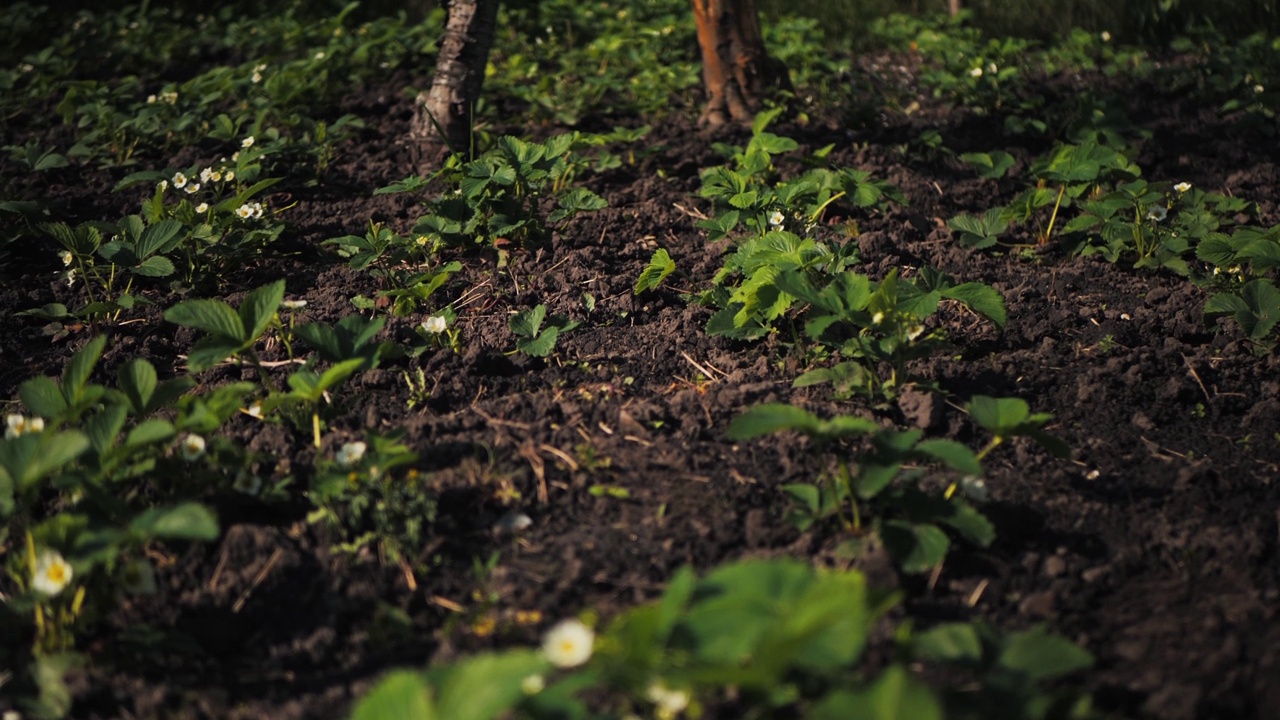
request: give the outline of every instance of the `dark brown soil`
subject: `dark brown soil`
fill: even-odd
[[[466,268],[445,288],[447,299],[474,296],[460,313],[464,351],[438,351],[365,373],[338,395],[345,406],[325,441],[325,454],[369,429],[403,429],[440,499],[440,513],[420,558],[430,570],[413,578],[375,554],[335,555],[330,534],[306,522],[307,502],[255,503],[211,494],[224,534],[212,544],[164,547],[159,594],[124,604],[82,639],[92,662],[75,680],[75,718],[336,718],[390,666],[443,661],[477,648],[534,642],[545,624],[592,606],[605,616],[658,595],[675,569],[688,562],[701,569],[751,554],[831,557],[832,532],[801,534],[787,524],[781,484],[808,480],[820,465],[801,440],[787,435],[738,444],[724,437],[729,421],[753,403],[796,402],[824,415],[869,411],[819,388],[791,389],[798,362],[778,338],[751,345],[706,336],[707,309],[685,302],[679,290],[705,288],[724,251],[695,228],[699,169],[720,163],[710,140],[744,141],[732,132],[711,138],[682,117],[657,120],[648,141],[662,150],[642,163],[587,177],[583,183],[610,201],[608,209],[577,219],[546,245],[515,250],[504,269],[487,257],[459,255]],[[1014,186],[977,179],[953,158],[899,151],[930,126],[956,151],[1011,149],[1023,163],[1042,149],[1001,135],[1001,122],[926,102],[921,114],[885,116],[875,128],[833,119],[777,129],[813,148],[836,142],[834,159],[894,182],[911,203],[883,214],[857,216],[863,260],[870,272],[933,265],[961,280],[990,283],[1006,297],[1010,320],[1003,332],[959,315],[945,321],[957,353],[916,368],[960,403],[973,394],[1023,397],[1073,446],[1072,460],[1056,460],[1034,445],[1012,443],[987,461],[995,546],[956,549],[935,581],[880,572],[877,579],[907,589],[907,613],[921,623],[950,618],[985,619],[1006,630],[1044,623],[1094,652],[1099,664],[1081,680],[1114,716],[1174,720],[1270,717],[1280,705],[1280,378],[1276,354],[1255,355],[1234,326],[1207,326],[1201,313],[1207,293],[1179,278],[1067,256],[1051,248],[1027,254],[984,254],[957,246],[943,223],[960,212],[979,213],[1008,197]],[[400,77],[354,91],[342,104],[368,124],[312,188],[287,188],[272,203],[295,201],[279,251],[224,279],[228,300],[283,274],[290,296],[308,300],[303,318],[332,322],[354,311],[349,298],[377,287],[318,246],[325,238],[364,231],[370,218],[407,232],[420,210],[405,196],[372,196],[374,189],[413,172],[404,86],[422,79]],[[1280,150],[1272,139],[1145,85],[1117,87],[1135,122],[1156,132],[1138,159],[1150,178],[1180,181],[1258,201],[1263,225],[1278,223],[1275,189]],[[15,398],[17,383],[34,374],[56,374],[88,332],[50,343],[37,322],[5,314],[0,396]],[[100,369],[106,379],[129,357],[148,357],[164,374],[180,372],[191,336],[165,324],[157,308],[106,330],[113,340]],[[107,193],[118,173],[71,168],[22,192],[62,202],[65,218],[114,218],[136,209],[135,199]],[[0,301],[11,310],[82,301],[53,277],[58,261],[44,246],[11,256]],[[509,312],[541,304],[582,321],[547,361],[510,355]],[[308,434],[242,417],[229,426],[234,437],[301,474],[312,460]],[[656,245],[667,248],[683,274],[655,293],[634,297],[630,288]],[[954,406],[940,401],[921,424],[975,447],[983,441]],[[427,405],[410,410],[403,372],[421,369],[432,388]],[[493,529],[514,510],[534,521],[516,540]],[[407,342],[419,317],[389,322],[385,336]],[[155,645],[123,639],[144,623],[165,638]],[[18,122],[1,134],[7,145],[34,132],[39,124]],[[885,420],[910,425],[919,414],[876,409]],[[237,377],[221,368],[199,377],[208,386]],[[626,489],[625,500],[589,492],[601,485]],[[540,610],[542,624],[516,623],[521,610]],[[492,635],[473,630],[485,612],[497,622]],[[512,122],[504,132],[547,134]],[[497,553],[490,572],[473,569]]]

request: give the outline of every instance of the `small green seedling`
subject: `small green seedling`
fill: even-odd
[[[546,357],[553,351],[560,335],[578,327],[580,323],[559,315],[547,316],[546,305],[540,304],[529,310],[521,311],[512,317],[509,323],[509,329],[517,338],[516,351],[535,357]]]
[[[633,294],[638,295],[642,292],[657,289],[667,277],[671,275],[676,269],[676,265],[665,248],[660,248],[655,251],[647,265],[641,273],[634,286]]]
[[[252,348],[274,319],[285,292],[284,280],[279,280],[249,292],[238,309],[234,309],[224,301],[216,299],[197,299],[180,302],[164,312],[165,319],[176,324],[197,329],[207,333],[193,347],[188,356],[188,367],[193,372],[207,370],[229,357],[244,354],[258,370],[265,386],[271,389],[273,385]]]

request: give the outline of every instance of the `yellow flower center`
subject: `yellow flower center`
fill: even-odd
[[[61,584],[65,583],[67,579],[66,572],[66,566],[62,563],[54,563],[47,569],[46,574],[47,578],[54,583]]]

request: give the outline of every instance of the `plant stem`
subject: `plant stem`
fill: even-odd
[[[263,385],[269,392],[273,393],[278,390],[266,371],[256,353],[252,348],[245,351],[246,356],[257,371]]]
[[[1056,220],[1066,188],[1065,184],[1061,186],[1054,207],[1048,227],[1045,234],[1045,240],[1046,244],[1050,240]]]
[[[976,459],[980,462],[992,451],[1004,441],[1003,436],[997,435],[976,455]]]
[[[856,533],[861,531],[861,524],[859,507],[852,488],[851,479],[847,462],[843,460],[839,461],[838,479],[845,492],[850,508],[850,529]]]
[[[816,222],[821,215],[831,203],[847,194],[845,191],[841,191],[828,199],[811,214],[810,219],[812,222]]]

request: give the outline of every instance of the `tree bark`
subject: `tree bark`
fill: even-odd
[[[708,100],[699,120],[700,125],[719,126],[731,121],[749,125],[760,106],[764,94],[773,86],[789,84],[785,67],[768,56],[764,46],[755,0],[691,0],[703,64],[703,75]]]
[[[488,57],[494,37],[499,0],[450,0],[445,34],[441,44],[431,87],[417,95],[411,133],[420,144],[445,143],[455,152],[469,151],[474,107],[479,98]]]

